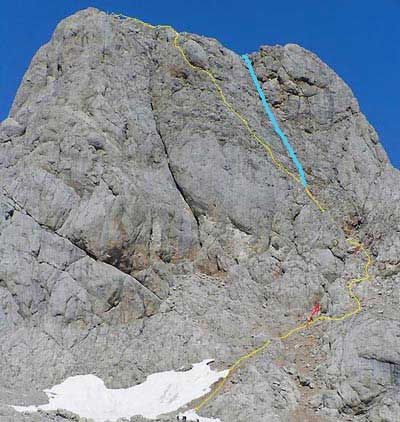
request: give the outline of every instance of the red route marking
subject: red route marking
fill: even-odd
[[[311,322],[314,316],[318,315],[318,314],[320,310],[320,304],[317,303],[312,310],[311,314],[310,315],[307,320],[307,325]]]

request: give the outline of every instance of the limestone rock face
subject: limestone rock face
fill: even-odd
[[[276,166],[239,119],[226,105],[206,71],[212,72],[227,101],[273,151],[275,159],[295,174],[297,170],[266,116],[243,59],[214,40],[183,32],[177,40],[192,67],[184,60],[171,29],[152,29],[136,21],[125,21],[90,8],[61,21],[48,44],[37,52],[22,82],[8,118],[0,125],[0,421],[43,421],[80,420],[70,413],[17,414],[7,404],[41,404],[47,400],[41,391],[73,375],[92,373],[102,378],[109,388],[124,388],[141,382],[151,373],[174,369],[213,357],[217,368],[228,368],[236,359],[272,338],[271,346],[245,363],[200,414],[220,418],[222,422],[335,421],[382,422],[399,420],[400,398],[400,224],[400,173],[390,164],[373,128],[367,123],[349,87],[315,55],[294,44],[262,48],[249,56],[271,108],[304,168],[309,188],[327,211],[321,213],[301,186]],[[362,242],[372,259],[369,281],[356,283],[353,289],[364,307],[360,313],[342,321],[324,321],[281,341],[276,338],[304,322],[317,301],[324,315],[341,316],[356,308],[346,289],[350,279],[364,277],[367,256],[346,241],[348,237]]]

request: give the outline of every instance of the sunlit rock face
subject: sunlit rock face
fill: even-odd
[[[125,389],[143,383],[149,374],[180,369],[212,357],[216,371],[225,370],[243,355],[272,339],[271,346],[245,362],[232,376],[218,395],[197,413],[202,417],[231,421],[273,422],[303,420],[378,422],[397,419],[399,406],[399,258],[400,172],[392,168],[373,128],[365,120],[349,87],[315,55],[294,44],[262,48],[248,56],[273,113],[304,168],[309,189],[327,210],[322,214],[300,185],[278,166],[252,136],[237,114],[245,118],[251,128],[272,150],[276,161],[294,174],[297,170],[266,116],[244,60],[215,40],[183,32],[177,40],[172,29],[153,29],[136,21],[125,21],[90,8],[61,21],[49,42],[36,53],[21,85],[8,118],[0,125],[0,420],[16,422],[77,420],[75,414],[48,410],[23,415],[7,405],[28,406],[48,403],[43,390],[79,375],[90,374],[102,380],[106,389]],[[349,237],[362,242],[372,259],[369,282],[358,283],[354,288],[364,311],[342,322],[323,322],[281,341],[276,338],[306,321],[317,302],[323,315],[338,316],[351,312],[355,305],[346,291],[350,279],[364,276],[367,256],[345,241]],[[230,110],[207,72],[211,72],[236,114]],[[176,420],[176,415],[194,409],[189,406],[157,419]]]

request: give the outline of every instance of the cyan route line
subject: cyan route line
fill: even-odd
[[[264,106],[266,112],[273,126],[276,133],[280,137],[289,153],[290,156],[297,168],[301,179],[302,185],[306,188],[307,184],[302,166],[298,160],[294,151],[286,137],[279,127],[277,122],[272,112],[269,107],[266,99],[253,68],[250,60],[247,55],[241,55],[247,65],[253,81],[257,89],[259,95]]]

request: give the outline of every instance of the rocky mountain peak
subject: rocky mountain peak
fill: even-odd
[[[380,422],[397,420],[399,414],[400,332],[399,316],[400,174],[390,164],[374,129],[367,121],[347,84],[314,54],[297,45],[265,46],[248,56],[267,102],[305,171],[308,193],[291,175],[298,170],[264,110],[245,61],[216,40],[109,14],[90,7],[60,22],[49,42],[37,51],[20,86],[8,118],[0,125],[0,373],[0,419],[6,421],[49,421],[74,420],[75,415],[46,412],[23,415],[12,410],[7,404],[30,404],[47,400],[41,391],[78,374],[97,374],[109,388],[125,388],[142,382],[152,373],[182,368],[212,358],[217,369],[229,368],[237,359],[271,340],[270,346],[246,362],[202,412],[223,422],[301,420]],[[330,318],[285,338],[283,334],[304,323],[317,302],[323,315]],[[360,312],[352,313],[357,305],[353,295],[360,299]],[[324,212],[309,198],[317,198]]]

